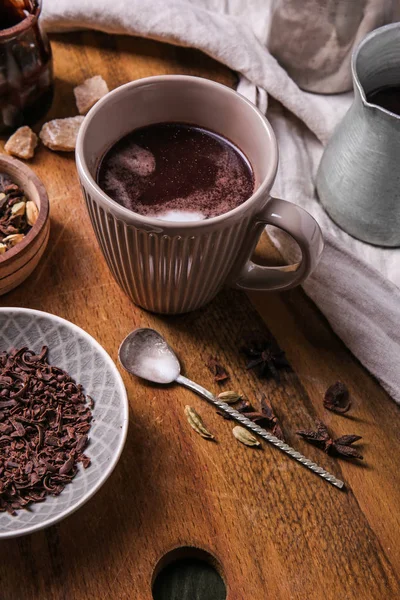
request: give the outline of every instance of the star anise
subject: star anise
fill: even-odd
[[[316,420],[317,430],[301,430],[297,431],[297,434],[304,438],[308,442],[322,448],[327,454],[345,457],[363,459],[363,457],[356,449],[352,447],[353,443],[361,439],[361,436],[355,435],[344,435],[337,439],[333,439],[324,423],[320,420]]]
[[[252,421],[259,424],[259,425],[272,430],[272,434],[279,438],[280,440],[285,441],[284,435],[280,423],[273,410],[271,405],[268,402],[264,394],[262,394],[261,401],[261,412],[257,411],[247,400],[242,401],[234,408],[239,412],[243,414]],[[217,411],[218,414],[227,420],[232,420],[232,417],[222,411]]]
[[[255,412],[255,410],[247,400],[242,400],[237,404],[236,404],[234,408],[239,412],[241,413],[248,412],[256,414],[260,414]],[[217,414],[222,417],[226,420],[233,420],[233,418],[227,413],[221,410],[216,410]]]
[[[280,381],[279,369],[290,368],[290,365],[286,358],[285,353],[273,341],[258,337],[253,337],[248,339],[246,345],[242,347],[242,351],[249,359],[246,365],[246,369],[256,369],[257,376],[261,378],[273,378],[277,381]]]
[[[271,405],[267,400],[264,393],[261,398],[261,408],[263,415],[267,418],[269,422],[272,427],[272,432],[279,440],[285,441],[285,439],[281,425],[276,415],[275,414]]]
[[[207,366],[213,375],[216,382],[220,383],[224,382],[230,378],[230,377],[226,370],[219,362],[216,357],[210,356],[208,361]]]
[[[349,392],[347,386],[339,381],[329,387],[325,393],[323,403],[326,408],[331,411],[340,414],[346,413],[350,409],[351,405],[351,401],[349,397]]]

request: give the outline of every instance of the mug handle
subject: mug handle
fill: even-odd
[[[300,284],[309,276],[316,266],[323,251],[323,237],[319,226],[313,217],[306,211],[293,203],[277,198],[271,198],[266,206],[256,217],[256,224],[273,225],[287,232],[299,245],[302,255],[301,262],[293,265],[278,267],[267,267],[258,265],[248,260],[235,280],[234,287],[243,290],[286,290]]]

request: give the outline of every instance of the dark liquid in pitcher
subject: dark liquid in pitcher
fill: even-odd
[[[103,157],[98,172],[98,184],[114,201],[137,213],[166,220],[179,221],[201,220],[223,214],[237,207],[252,195],[254,188],[254,179],[251,165],[239,148],[218,134],[195,125],[179,123],[160,123],[136,129],[116,143]]]
[[[15,4],[12,0],[0,0],[0,29],[2,30],[7,29],[13,27],[19,23],[26,18],[27,14],[31,13],[32,6],[30,2],[19,3]]]
[[[380,106],[385,109],[400,116],[400,85],[396,86],[387,86],[374,90],[367,95],[367,102]]]

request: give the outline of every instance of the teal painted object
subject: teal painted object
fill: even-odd
[[[189,558],[178,562],[174,562],[161,572],[154,583],[153,592],[153,596],[154,600],[226,600],[226,588],[220,576],[212,566],[203,561]]]
[[[355,51],[352,60],[352,70],[355,96],[353,104],[335,131],[325,150],[317,175],[317,191],[322,204],[330,216],[341,228],[354,237],[372,244],[392,247],[400,246],[400,116],[368,102],[365,97],[372,91],[385,86],[400,85],[400,22],[379,28],[368,35]]]

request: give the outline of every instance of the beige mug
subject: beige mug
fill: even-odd
[[[318,224],[306,211],[289,202],[271,197],[269,193],[276,174],[278,159],[277,143],[271,125],[252,103],[228,87],[202,78],[178,75],[167,75],[141,79],[122,86],[109,93],[94,106],[85,118],[78,136],[76,152],[77,169],[88,210],[98,241],[109,267],[120,286],[137,305],[156,313],[175,314],[192,311],[208,303],[224,285],[247,290],[285,290],[302,283],[315,267],[323,249],[323,240]],[[115,202],[102,191],[96,181],[97,168],[104,154],[115,142],[136,128],[160,122],[184,122],[194,124],[216,132],[230,140],[244,152],[252,166],[255,178],[255,191],[249,199],[231,211],[216,217],[187,223],[166,221],[134,213]],[[290,234],[298,244],[302,253],[301,263],[289,267],[269,267],[256,265],[250,259],[262,231],[267,224],[276,226]]]

